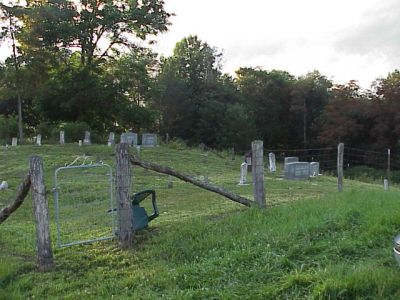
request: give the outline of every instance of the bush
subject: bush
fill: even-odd
[[[60,126],[60,130],[64,130],[65,134],[65,142],[68,143],[78,142],[79,140],[83,141],[84,137],[85,131],[90,131],[89,125],[84,122],[67,122],[69,123],[64,123]]]

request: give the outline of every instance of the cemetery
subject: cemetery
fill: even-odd
[[[253,234],[258,237],[259,248],[255,247],[250,251],[261,251],[260,262],[267,257],[272,265],[281,269],[283,262],[276,257],[270,260],[268,246],[276,252],[289,233],[303,235],[298,226],[326,234],[337,234],[312,243],[306,238],[300,238],[299,244],[294,246],[297,251],[310,251],[307,257],[325,264],[332,263],[341,252],[354,242],[366,239],[376,239],[379,232],[367,233],[369,218],[386,218],[389,208],[376,207],[377,215],[370,215],[363,209],[365,202],[370,207],[379,204],[373,199],[380,194],[388,205],[395,205],[398,186],[392,185],[386,192],[381,183],[371,184],[346,179],[343,184],[343,192],[339,193],[337,179],[332,175],[312,176],[322,171],[315,169],[319,163],[300,162],[305,158],[285,158],[266,150],[264,156],[264,191],[267,215],[257,208],[246,208],[242,205],[254,197],[254,175],[257,169],[259,157],[252,157],[252,170],[247,173],[248,167],[240,154],[234,159],[227,153],[215,154],[198,149],[175,150],[165,145],[157,147],[144,147],[139,153],[135,147],[130,147],[132,180],[131,194],[146,190],[155,190],[158,217],[144,223],[147,229],[137,231],[133,249],[140,247],[140,251],[134,253],[118,250],[119,228],[112,211],[115,204],[110,203],[107,165],[111,166],[113,176],[119,176],[115,172],[115,156],[116,146],[98,145],[84,145],[80,147],[76,144],[53,145],[43,144],[39,147],[29,146],[2,148],[2,170],[0,180],[7,180],[0,194],[0,209],[14,196],[21,179],[16,170],[22,167],[20,158],[45,151],[47,156],[43,161],[44,179],[49,188],[54,184],[53,179],[56,165],[61,170],[57,172],[57,210],[51,193],[48,194],[50,237],[54,263],[67,271],[58,272],[61,281],[71,271],[84,273],[90,283],[96,276],[97,258],[102,257],[104,266],[108,266],[113,278],[103,281],[103,285],[120,284],[118,280],[123,278],[122,272],[131,272],[136,279],[142,276],[150,280],[144,287],[125,290],[127,296],[133,297],[141,291],[154,297],[160,296],[157,292],[151,292],[151,286],[169,272],[167,267],[158,268],[158,275],[151,275],[153,266],[137,271],[139,258],[151,264],[151,259],[145,255],[159,257],[155,263],[164,263],[160,249],[172,257],[167,260],[173,264],[185,264],[186,271],[195,259],[194,255],[204,255],[205,261],[197,263],[193,270],[213,272],[207,261],[212,261],[218,257],[208,253],[218,242],[206,233],[206,240],[185,238],[189,233],[199,237],[207,232],[215,236],[224,243],[223,250],[232,247],[232,238],[245,239],[244,243],[252,243]],[[30,220],[32,201],[29,195],[26,201],[6,220],[0,223],[0,234],[2,238],[2,260],[9,260],[11,270],[23,264],[29,271],[24,275],[28,278],[45,278],[36,270],[34,222]],[[367,223],[361,226],[358,238],[345,240],[347,244],[331,246],[348,234],[347,215],[356,210]],[[318,214],[331,215],[340,227],[311,229],[318,224]],[[369,250],[352,250],[366,255],[373,264],[381,258],[375,254],[378,249],[384,249],[386,245],[378,244]],[[395,269],[393,256],[388,248],[385,256],[390,265],[381,268],[382,272]],[[90,149],[92,157],[84,157],[72,164],[67,158],[81,155],[83,149]],[[321,249],[329,249],[333,256],[320,260],[320,251],[313,253],[314,244]],[[151,201],[145,199],[141,204],[148,217],[154,210]],[[29,292],[20,291],[40,298],[45,291],[36,286]],[[303,264],[303,258],[287,252],[295,264]],[[90,292],[100,298],[108,293],[89,288]],[[246,224],[252,234],[243,236],[240,228]],[[254,269],[260,276],[269,276],[261,266]],[[234,226],[235,230],[227,237],[224,230],[226,226]],[[180,289],[190,296],[190,286],[182,285]],[[239,276],[244,270],[239,264],[234,276]],[[270,230],[268,236],[263,237],[264,223]],[[291,180],[292,177],[302,177],[307,175],[309,180]],[[18,255],[31,258],[22,264]],[[320,270],[310,266],[318,279]],[[356,260],[351,263],[363,268],[363,263]],[[129,262],[129,266],[120,266],[120,260]],[[290,277],[290,268],[281,275]],[[198,284],[208,284],[205,276]],[[172,277],[167,284],[178,284]],[[188,271],[177,272],[177,276],[183,276]],[[69,289],[70,284],[63,284],[63,289]],[[232,196],[240,202],[228,200]],[[16,237],[13,232],[24,232]],[[58,291],[52,290],[52,295],[57,295]],[[281,219],[285,226],[278,225]],[[209,182],[203,182],[205,175]],[[386,238],[394,238],[389,233]],[[77,295],[79,289],[71,293]],[[147,276],[142,271],[150,272]],[[198,247],[205,248],[199,252]],[[91,240],[98,242],[85,243]]]

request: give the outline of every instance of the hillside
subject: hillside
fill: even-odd
[[[0,208],[5,205],[28,168],[28,155],[35,153],[43,156],[52,223],[51,228],[56,267],[52,273],[35,272],[34,229],[30,197],[7,221],[0,225],[0,299],[261,299],[398,299],[400,295],[399,271],[392,254],[393,238],[400,230],[400,207],[397,186],[385,192],[381,186],[346,179],[344,193],[337,193],[335,178],[325,174],[309,181],[283,181],[278,174],[266,174],[267,209],[263,211],[239,205],[214,194],[159,174],[134,167],[133,191],[149,188],[156,189],[160,216],[151,223],[149,229],[138,233],[133,250],[121,251],[113,240],[62,248],[56,248],[57,236],[54,201],[51,193],[55,169],[71,162],[79,155],[88,154],[94,162],[99,160],[114,166],[114,149],[103,146],[80,147],[71,144],[64,147],[53,145],[39,147],[29,146],[5,149],[0,152],[0,180],[8,180],[10,190],[0,192]],[[179,144],[141,150],[139,155],[144,159],[168,166],[218,185],[248,198],[252,197],[251,185],[237,187],[241,157],[232,160],[228,153],[205,153],[197,149],[189,149]],[[76,241],[97,232],[103,224],[97,218],[94,223],[98,227],[90,227],[90,217],[107,216],[105,209],[97,210],[100,195],[105,195],[105,187],[95,182],[106,178],[101,174],[73,174],[68,177],[60,172],[59,180],[66,179],[67,190],[60,189],[60,213],[63,224],[61,236],[70,229],[67,237]],[[76,202],[80,210],[64,210],[67,201]]]

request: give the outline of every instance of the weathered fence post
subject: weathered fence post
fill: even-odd
[[[44,184],[43,165],[42,158],[38,156],[31,156],[29,162],[30,166],[31,188],[33,199],[33,211],[35,215],[37,246],[37,255],[38,269],[43,272],[51,270],[54,265],[53,258],[53,254],[51,246],[50,231],[49,223],[48,204],[46,197],[45,185]]]
[[[264,183],[264,176],[263,147],[263,141],[257,140],[252,142],[252,164],[253,184],[253,188],[254,200],[260,208],[265,208],[266,206],[265,192]]]
[[[116,191],[117,209],[119,217],[119,238],[120,244],[122,248],[129,248],[132,244],[134,233],[133,228],[132,211],[130,202],[131,184],[132,177],[131,176],[131,169],[129,151],[129,144],[125,143],[119,143],[116,148]]]
[[[338,147],[337,160],[337,167],[338,185],[338,191],[341,192],[343,191],[343,165],[344,147],[344,143],[339,143]]]

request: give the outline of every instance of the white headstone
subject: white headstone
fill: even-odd
[[[84,145],[89,145],[91,144],[91,140],[90,133],[89,131],[85,131],[85,136],[83,142]]]
[[[36,144],[39,146],[43,145],[42,144],[42,138],[41,134],[38,134],[36,138]]]
[[[115,134],[114,132],[110,132],[108,140],[108,146],[111,146],[115,144]]]
[[[150,133],[146,133],[142,135],[142,146],[149,147],[153,147],[157,146],[157,135],[155,134]]]
[[[270,154],[269,152],[269,171],[272,172],[276,172],[276,159],[275,154],[271,152]]]
[[[59,136],[59,141],[61,145],[65,144],[65,135],[64,131],[60,131]]]
[[[240,180],[238,185],[247,185],[247,172],[248,164],[245,162],[244,161],[241,165],[240,170]]]
[[[286,166],[286,170],[284,174],[285,179],[297,180],[298,179],[308,179],[310,176],[310,163],[306,162],[291,162],[293,163],[288,163]]]
[[[389,190],[389,183],[388,179],[384,179],[384,189],[385,191]]]
[[[8,189],[8,185],[7,181],[2,181],[0,185],[0,190],[3,190]]]
[[[78,145],[81,146],[82,146],[82,140],[79,140]]]
[[[18,142],[18,139],[15,137],[12,138],[12,142],[11,146],[17,146]]]

